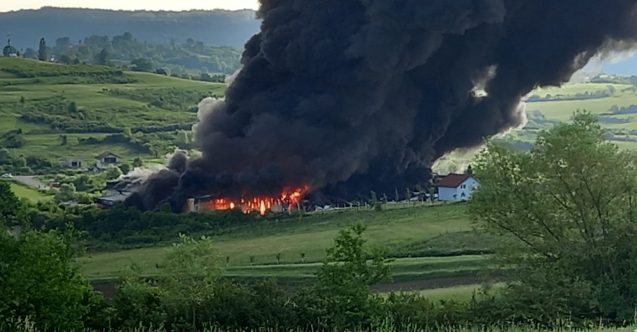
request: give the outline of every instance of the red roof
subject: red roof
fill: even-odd
[[[460,186],[464,182],[472,177],[472,175],[466,174],[449,174],[449,175],[445,177],[440,179],[436,182],[435,186],[439,187],[448,188],[456,188]]]

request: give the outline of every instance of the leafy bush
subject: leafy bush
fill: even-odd
[[[74,261],[75,251],[68,236],[56,232],[42,233],[28,230],[15,234],[9,233],[6,227],[16,223],[23,223],[22,219],[26,216],[23,212],[25,207],[11,194],[7,184],[0,182],[0,207],[2,214],[0,221],[0,282],[0,322],[17,322],[27,319],[32,319],[35,328],[42,330],[78,330],[84,328],[90,316],[96,317],[104,307],[101,299],[81,276]],[[17,326],[8,326],[9,330],[14,330]]]
[[[22,131],[21,129],[17,129],[6,133],[0,136],[0,141],[2,142],[2,146],[6,148],[13,149],[21,148],[25,143],[25,140],[22,135]]]
[[[527,319],[543,323],[555,321],[568,315],[576,319],[595,319],[600,317],[617,322],[633,320],[637,300],[637,251],[634,246],[634,240],[637,236],[637,208],[633,203],[637,194],[637,161],[632,153],[622,150],[604,139],[604,132],[591,114],[577,113],[572,124],[562,124],[540,135],[533,150],[529,153],[513,152],[492,144],[481,157],[475,169],[482,186],[471,202],[472,212],[485,230],[510,238],[498,252],[502,261],[517,267],[511,279],[518,282],[511,285],[506,297],[517,300],[511,303]]]
[[[311,326],[327,330],[335,328],[339,330],[357,328],[366,329],[380,324],[383,310],[381,299],[372,293],[369,287],[390,277],[389,268],[385,263],[384,251],[366,247],[362,235],[365,229],[364,225],[358,224],[349,229],[341,231],[335,241],[335,246],[327,250],[327,258],[317,275],[318,279],[317,285],[310,289],[300,293],[296,300],[301,320],[307,322]]]

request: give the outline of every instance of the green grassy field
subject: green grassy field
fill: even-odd
[[[10,185],[11,189],[18,198],[22,199],[26,199],[34,203],[41,202],[49,201],[53,199],[53,195],[48,195],[37,190],[27,187],[27,186],[10,181]],[[8,181],[6,180],[0,180],[3,181]]]
[[[532,102],[526,104],[527,113],[539,112],[550,121],[569,121],[576,110],[586,111],[599,116],[602,126],[614,133],[627,135],[628,141],[615,140],[615,143],[624,148],[637,149],[637,134],[631,131],[637,131],[637,114],[609,114],[611,109],[615,106],[621,108],[637,105],[637,90],[634,86],[626,84],[603,84],[587,83],[585,84],[570,84],[560,88],[540,89],[530,94],[542,97],[561,95],[572,97],[578,94],[588,94],[603,93],[599,98],[572,100],[563,100]],[[525,141],[532,141],[536,134],[525,129],[520,132],[515,133],[512,137],[520,138]]]
[[[84,122],[105,123],[114,128],[142,128],[173,125],[188,128],[196,121],[196,105],[206,96],[222,96],[225,89],[224,84],[218,84],[187,80],[146,73],[122,72],[108,67],[96,66],[72,66],[44,63],[31,60],[8,58],[0,58],[0,134],[13,130],[22,129],[26,145],[13,150],[15,155],[31,155],[47,158],[54,161],[71,156],[91,161],[98,154],[109,151],[119,154],[126,160],[131,160],[138,156],[154,160],[156,156],[132,148],[126,144],[79,144],[78,138],[103,138],[107,134],[99,131],[76,133],[52,128],[51,124],[28,122],[20,118],[23,114],[35,112],[57,116],[63,125],[75,121],[81,126]],[[73,101],[81,114],[80,118],[52,109],[60,104],[63,109]],[[68,135],[68,145],[60,145],[60,135]],[[167,134],[175,134],[170,129]]]
[[[370,245],[386,247],[390,253],[421,252],[421,255],[410,257],[401,256],[393,261],[394,280],[415,280],[437,277],[475,275],[490,264],[483,255],[456,255],[466,249],[487,250],[488,241],[480,241],[484,236],[473,231],[471,223],[466,214],[466,205],[422,206],[381,211],[352,211],[310,215],[297,220],[241,229],[231,234],[214,237],[221,262],[227,265],[227,276],[244,278],[255,277],[275,277],[296,280],[311,277],[325,256],[325,250],[331,246],[339,230],[358,222],[363,222],[367,227],[366,236]],[[103,253],[91,253],[80,260],[82,270],[86,276],[92,279],[114,278],[133,264],[137,265],[145,275],[157,274],[157,268],[166,254],[166,247],[147,248]],[[427,250],[435,254],[446,254],[452,257],[433,257]],[[281,260],[276,260],[279,253]]]

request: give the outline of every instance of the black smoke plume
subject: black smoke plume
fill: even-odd
[[[145,208],[152,208],[162,201],[171,201],[175,210],[181,210],[187,197],[202,194],[224,195],[232,197],[277,194],[285,188],[306,185],[324,197],[350,198],[369,195],[370,190],[391,194],[397,189],[427,183],[432,163],[446,153],[458,148],[474,147],[482,143],[483,139],[524,123],[524,114],[520,99],[538,86],[558,86],[565,82],[592,57],[612,45],[633,45],[637,35],[636,0],[262,0],[258,15],[262,20],[261,31],[246,44],[242,70],[230,86],[224,100],[202,102],[194,136],[203,156],[189,161],[184,172],[167,171],[156,175],[140,194]]]

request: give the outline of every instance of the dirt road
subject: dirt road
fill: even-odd
[[[48,189],[48,186],[44,183],[39,180],[34,176],[14,176],[12,179],[17,182],[24,184],[35,189],[42,190]]]

